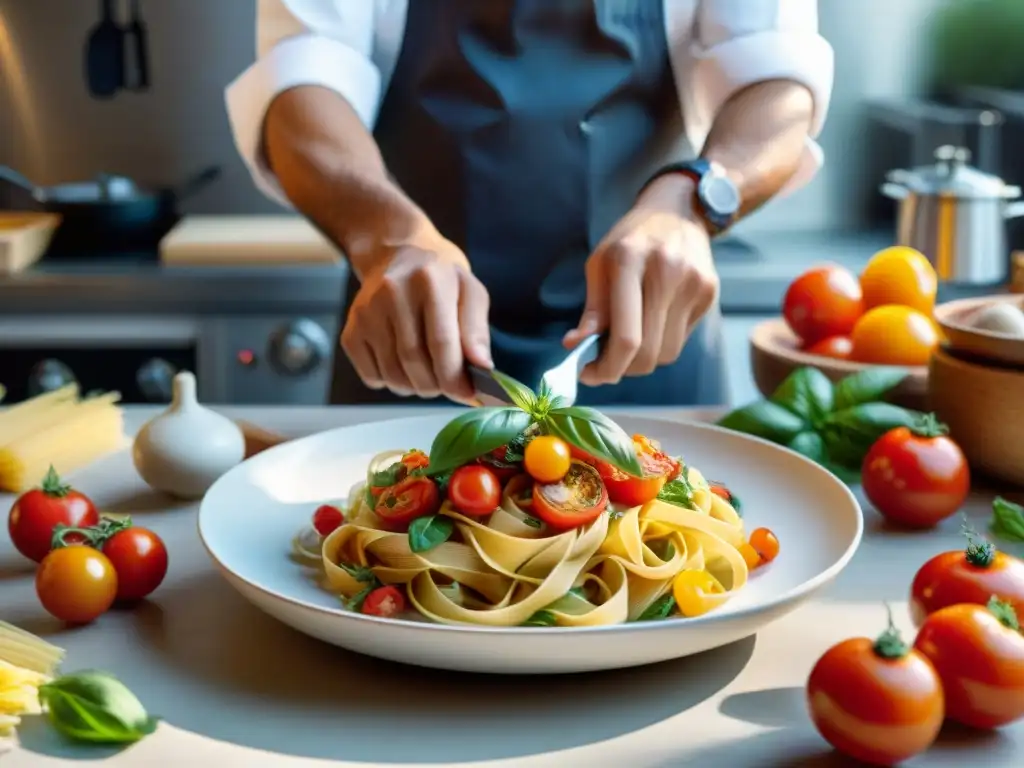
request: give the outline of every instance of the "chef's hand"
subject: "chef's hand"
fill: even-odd
[[[713,263],[707,228],[688,207],[689,191],[682,195],[678,185],[690,183],[669,176],[652,184],[629,213],[614,226],[586,263],[587,299],[581,322],[564,337],[565,347],[572,348],[588,334],[608,332],[600,357],[583,371],[581,381],[591,386],[617,383],[625,376],[643,376],[677,360],[692,329],[717,300],[719,283]]]
[[[375,267],[362,276],[362,283],[350,309],[340,342],[363,382],[372,389],[388,389],[400,396],[417,395],[427,398],[441,394],[459,402],[473,402],[474,392],[466,372],[467,361],[486,368],[491,368],[488,316],[489,297],[483,285],[472,275],[466,257],[455,245],[435,232],[397,247],[377,261]]]

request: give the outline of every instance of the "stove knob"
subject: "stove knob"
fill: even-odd
[[[167,361],[161,358],[151,358],[141,365],[136,374],[136,382],[140,391],[147,402],[162,403],[170,402],[172,398],[174,376],[178,373],[177,368]]]
[[[60,360],[54,359],[45,359],[34,365],[30,372],[27,387],[29,395],[34,396],[59,389],[67,385],[75,383],[76,379],[70,368]]]
[[[331,353],[329,337],[320,325],[310,319],[300,319],[283,326],[275,331],[269,339],[268,358],[271,363],[279,372],[289,375],[303,375],[315,369]]]

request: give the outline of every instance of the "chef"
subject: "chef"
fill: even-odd
[[[331,398],[336,403],[384,402],[399,397],[473,399],[465,365],[493,366],[534,385],[544,371],[589,333],[605,333],[601,354],[583,373],[580,403],[717,404],[725,401],[718,284],[709,241],[775,195],[804,184],[821,164],[820,150],[813,140],[825,119],[833,78],[833,50],[818,33],[816,0],[259,0],[257,60],[227,90],[227,105],[238,148],[262,191],[305,215],[344,252],[353,271]]]

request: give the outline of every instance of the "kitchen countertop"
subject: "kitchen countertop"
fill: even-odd
[[[849,636],[878,634],[885,626],[884,600],[892,604],[898,626],[911,636],[905,596],[916,568],[936,552],[962,546],[956,518],[929,533],[885,533],[876,514],[869,511],[863,544],[848,568],[822,596],[745,640],[698,656],[639,669],[563,677],[501,677],[435,672],[360,657],[301,635],[254,609],[216,573],[194,529],[197,504],[176,504],[147,489],[135,475],[127,452],[120,452],[71,477],[104,510],[126,512],[164,537],[170,552],[170,574],[151,600],[133,610],[108,613],[92,625],[68,631],[46,614],[34,597],[32,572],[5,538],[0,543],[0,603],[3,617],[67,648],[66,670],[95,667],[116,672],[163,721],[156,733],[124,751],[69,746],[33,717],[21,729],[22,746],[1,757],[4,768],[65,768],[94,765],[110,768],[179,768],[183,765],[223,768],[301,768],[328,764],[351,768],[421,765],[511,768],[727,766],[731,767],[846,766],[815,733],[805,712],[802,687],[815,660],[832,644]],[[1024,765],[1024,722],[992,735],[947,728],[933,749],[907,766]],[[432,412],[422,407],[225,409],[225,413],[292,436],[373,419]],[[979,529],[988,517],[991,493],[978,493],[970,499],[967,514]],[[709,411],[639,409],[669,418],[711,418]],[[155,410],[129,406],[127,424],[133,431]]]
[[[346,265],[242,268],[220,267],[163,267],[150,252],[92,259],[45,259],[22,274],[0,277],[0,316],[27,314],[215,314],[339,312],[348,273]],[[721,280],[721,303],[725,313],[776,314],[788,284],[801,272],[821,262],[835,262],[858,272],[876,251],[892,243],[891,235],[879,232],[804,232],[759,233],[742,238],[728,238],[715,242],[715,254]],[[982,288],[943,287],[941,300],[993,292]]]

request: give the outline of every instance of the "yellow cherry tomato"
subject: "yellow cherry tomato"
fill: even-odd
[[[894,305],[886,305],[869,310],[857,323],[853,330],[851,359],[858,362],[887,365],[916,366],[926,365],[932,353],[939,343],[939,336],[932,320],[922,313],[909,307]]]
[[[524,452],[524,466],[528,474],[538,482],[547,484],[556,483],[562,480],[570,468],[571,460],[571,453],[568,445],[565,441],[553,436],[544,435],[535,438],[528,443]]]
[[[910,307],[930,316],[935,304],[937,285],[936,271],[925,256],[915,249],[903,246],[894,246],[878,252],[869,262],[860,276],[860,283],[866,308],[870,309],[886,305],[898,305]]]
[[[707,571],[695,570],[685,570],[678,573],[673,582],[673,595],[680,613],[685,617],[696,617],[704,614],[711,610],[717,604],[711,597],[716,594],[722,594],[725,590],[717,580]]]
[[[751,533],[749,541],[749,546],[751,546],[759,556],[760,561],[764,563],[772,562],[779,555],[780,547],[779,540],[771,530],[766,528],[758,528]]]
[[[748,569],[752,571],[762,565],[761,557],[757,550],[749,543],[744,543],[739,546],[738,550],[742,556]]]

